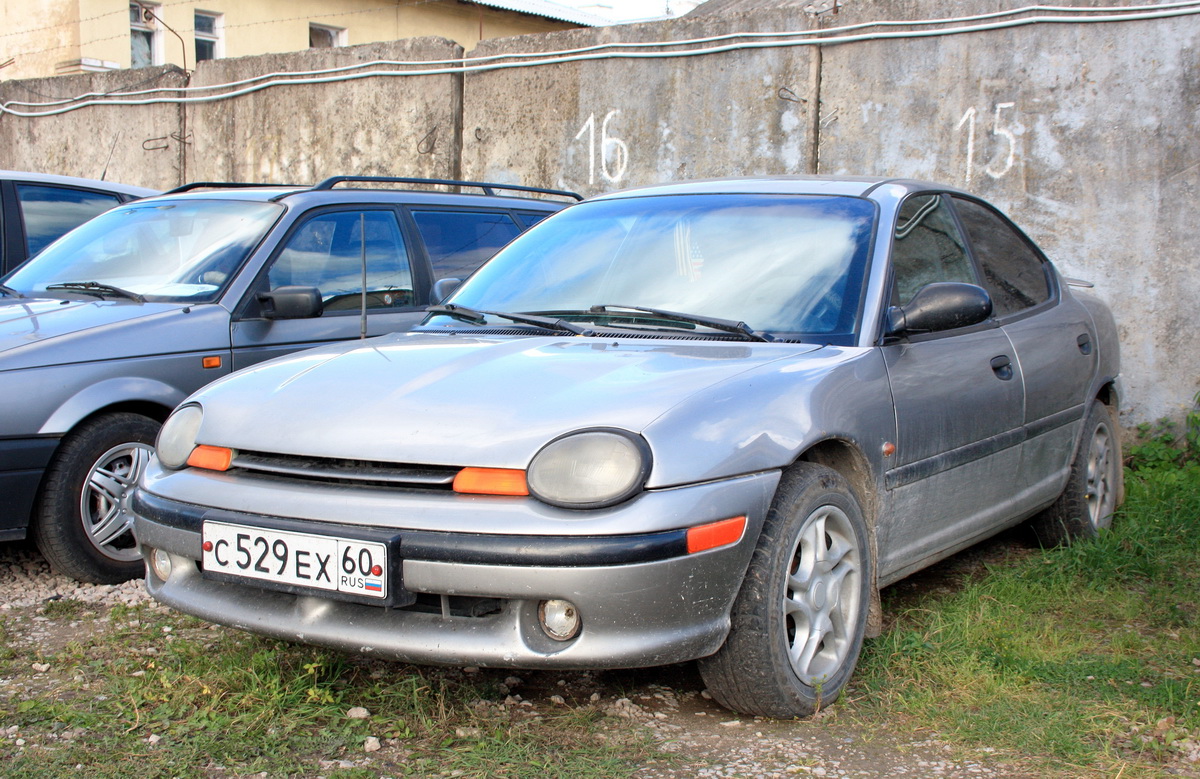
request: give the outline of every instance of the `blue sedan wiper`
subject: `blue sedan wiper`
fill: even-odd
[[[485,315],[494,316],[525,324],[530,324],[547,329],[566,332],[581,336],[590,336],[595,334],[593,330],[579,326],[561,319],[534,315],[483,310],[478,310],[456,304],[431,305],[425,309],[426,313],[445,315],[475,324],[481,325],[486,323]]]
[[[107,295],[114,295],[130,299],[140,303],[145,302],[145,298],[141,295],[115,286],[93,281],[85,282],[67,282],[47,285],[46,290],[66,290],[79,292],[85,294],[93,294],[99,297],[103,297]]]
[[[14,289],[3,284],[0,284],[0,293],[17,298],[23,298],[26,296]]]
[[[683,323],[710,327],[717,330],[741,335],[751,340],[763,342],[772,342],[776,339],[768,333],[758,333],[743,322],[704,316],[681,313],[654,308],[630,305],[617,304],[593,305],[588,313],[608,313],[614,309],[634,311],[651,314],[658,317]]]

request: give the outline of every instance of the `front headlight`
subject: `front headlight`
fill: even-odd
[[[183,468],[196,445],[196,439],[203,417],[203,409],[197,405],[186,405],[173,412],[160,431],[156,443],[156,454],[160,463],[165,467],[173,470]]]
[[[616,504],[629,498],[641,490],[650,469],[651,460],[648,446],[643,439],[628,432],[616,430],[595,430],[570,434],[550,442],[534,457],[527,470],[528,489],[531,495],[549,504],[572,508],[597,508]]]

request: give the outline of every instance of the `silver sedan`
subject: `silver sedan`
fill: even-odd
[[[804,716],[835,700],[853,672],[864,638],[879,630],[879,588],[1003,529],[1028,520],[1046,544],[1093,536],[1108,524],[1122,491],[1116,412],[1120,389],[1116,329],[1104,304],[1071,286],[1021,231],[987,202],[947,186],[902,180],[784,178],[683,183],[610,194],[568,208],[535,226],[473,275],[415,331],[302,352],[234,374],[192,395],[167,422],[133,503],[152,594],[181,611],[254,632],[413,662],[535,668],[615,668],[698,660],[706,683],[719,702],[742,713]]]

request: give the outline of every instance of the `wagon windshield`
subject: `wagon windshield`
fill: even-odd
[[[173,201],[139,201],[102,214],[59,239],[5,279],[3,283],[27,296],[74,296],[87,289],[86,294],[104,294],[105,289],[158,301],[205,302],[214,299],[227,280],[231,279],[284,209],[276,203],[196,199]]]
[[[782,195],[675,195],[592,201],[564,210],[531,229],[484,266],[450,299],[452,303],[479,311],[547,313],[570,320],[641,328],[680,328],[681,323],[620,312],[621,307],[642,307],[746,323],[752,329],[782,337],[849,345],[858,326],[871,237],[876,216],[875,204],[861,198]],[[704,325],[685,325],[704,332]]]

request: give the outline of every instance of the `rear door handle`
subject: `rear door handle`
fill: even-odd
[[[1006,355],[1001,355],[991,359],[990,363],[993,371],[998,378],[1005,381],[1012,379],[1014,374],[1010,358]]]
[[[1092,351],[1092,345],[1090,335],[1086,333],[1083,333],[1077,339],[1077,345],[1080,352],[1084,355],[1090,355]]]

